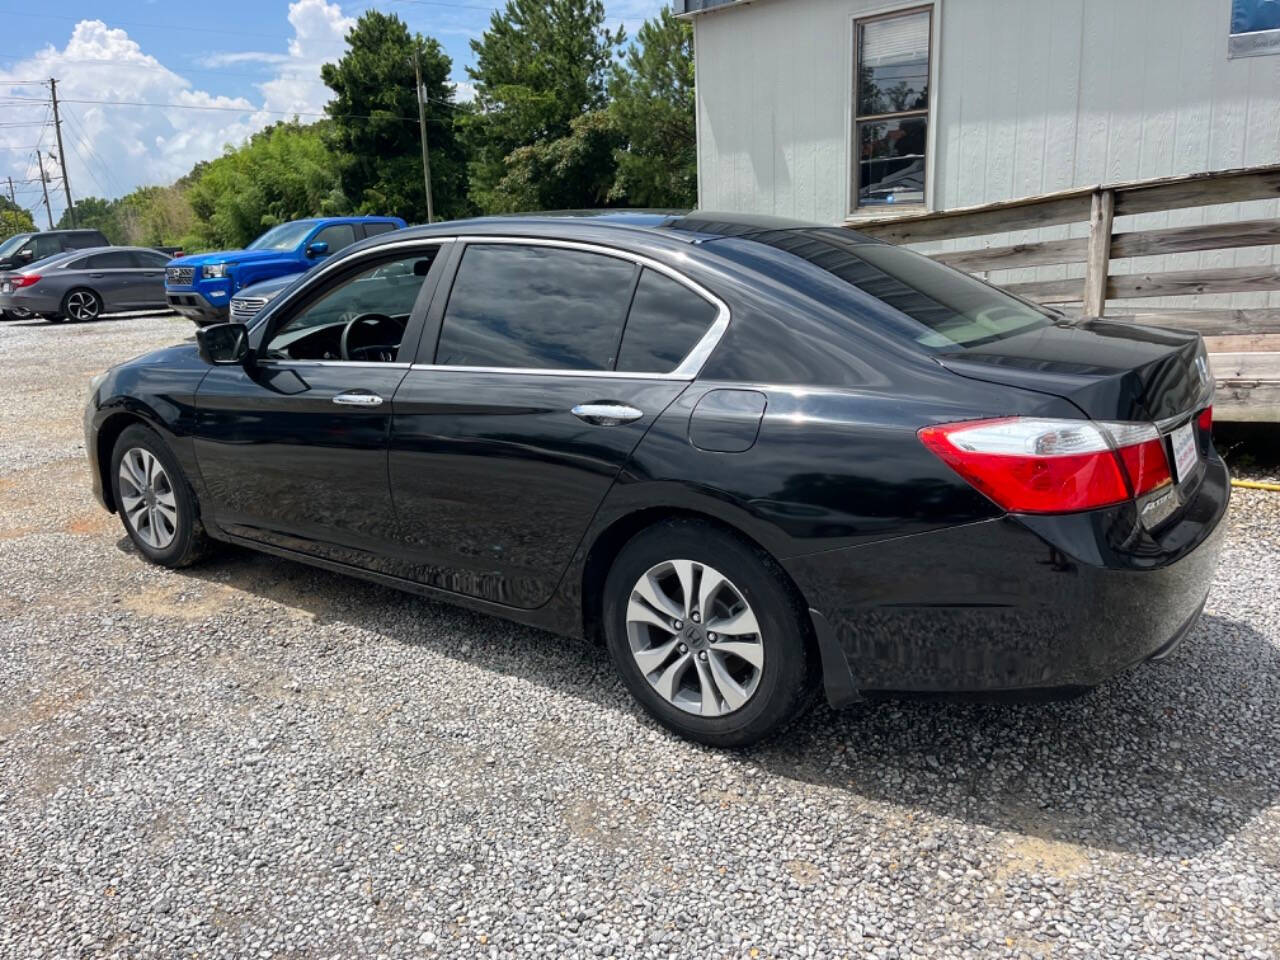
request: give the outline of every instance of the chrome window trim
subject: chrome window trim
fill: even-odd
[[[576,250],[619,258],[654,270],[683,285],[717,309],[717,315],[704,334],[684,358],[672,371],[665,373],[645,371],[633,373],[609,370],[553,369],[514,367],[473,367],[431,364],[413,364],[414,369],[455,369],[473,372],[515,372],[538,375],[587,376],[613,376],[637,379],[671,379],[694,380],[727,329],[731,315],[728,305],[716,295],[676,269],[642,254],[598,243],[541,237],[467,235],[458,238],[466,244],[499,244],[552,247]],[[442,314],[441,328],[445,319]]]
[[[439,246],[454,242],[458,238],[450,236],[401,240],[380,244],[341,256],[342,251],[332,255],[322,264],[305,273],[306,281],[286,296],[282,293],[270,299],[249,329],[252,334],[279,310],[303,296],[317,283],[330,272],[354,264],[363,259],[378,258],[389,252],[410,247]]]
[[[409,369],[411,364],[406,362],[353,361],[341,360],[286,360],[274,358],[257,360],[257,365],[262,367],[281,368],[332,366],[355,367],[366,367],[384,369]]]
[[[605,370],[590,370],[567,368],[562,369],[556,368],[496,367],[428,364],[413,363],[410,368],[415,371],[444,371],[464,373],[501,374],[513,374],[535,376],[556,376],[586,378],[607,378],[618,379],[680,381],[692,381],[697,374],[637,372],[628,372]]]

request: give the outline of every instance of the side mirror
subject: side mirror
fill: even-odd
[[[28,262],[32,260],[34,255],[33,249],[28,247],[20,250],[17,255],[20,259]]]
[[[314,258],[325,256],[329,254],[329,246],[327,242],[320,241],[310,244],[306,249],[306,256]]]
[[[248,327],[244,323],[227,322],[196,329],[196,337],[200,356],[206,362],[212,365],[230,365],[243,364],[249,355]]]

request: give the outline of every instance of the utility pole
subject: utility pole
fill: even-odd
[[[43,158],[38,148],[36,151],[45,206],[50,230],[54,229],[54,224],[51,212],[47,188],[47,180],[43,165]]]
[[[61,165],[63,183],[67,207],[67,215],[72,228],[76,225],[75,216],[69,182],[61,132],[61,123],[56,88],[57,80],[51,76],[50,80],[52,107],[58,153],[58,159]]]
[[[432,191],[426,117],[426,101],[425,92],[422,82],[417,45],[415,40],[414,63],[420,126],[420,136],[423,162],[428,224],[434,221]]]

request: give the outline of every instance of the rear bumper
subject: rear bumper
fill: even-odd
[[[1205,599],[1219,558],[1230,484],[1225,464],[1214,455],[1179,518],[1153,535],[1142,528],[1132,505],[1067,516],[1009,516],[941,531],[783,561],[814,610],[830,700],[847,702],[859,693],[883,692],[968,694],[1069,692],[1091,687],[1135,664],[1166,651],[1193,622]],[[847,669],[848,677],[829,674]]]

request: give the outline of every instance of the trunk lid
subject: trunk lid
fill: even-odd
[[[1167,422],[1194,413],[1210,402],[1212,384],[1202,339],[1196,334],[1107,320],[1090,320],[1079,322],[1061,322],[1021,332],[996,341],[936,357],[946,369],[968,378],[1007,385],[1065,398],[1095,420]]]

